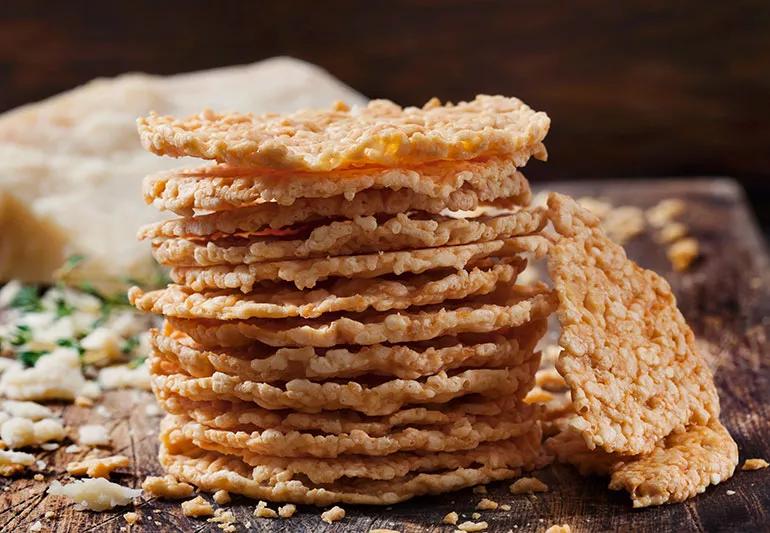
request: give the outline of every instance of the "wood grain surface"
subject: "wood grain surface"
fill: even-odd
[[[646,232],[627,245],[631,258],[666,275],[678,295],[680,306],[712,360],[722,401],[722,418],[739,445],[741,461],[754,457],[770,458],[770,389],[768,337],[770,330],[770,274],[768,256],[739,187],[729,180],[663,181],[648,182],[558,183],[547,187],[575,195],[602,195],[618,205],[649,207],[661,199],[673,197],[685,199],[688,208],[681,218],[701,244],[702,256],[687,273],[672,273],[661,247]],[[540,532],[553,524],[570,524],[573,531],[702,532],[770,530],[770,469],[748,472],[738,470],[733,478],[684,503],[633,511],[627,494],[606,490],[606,479],[580,477],[569,467],[556,465],[536,474],[550,485],[550,492],[535,496],[511,496],[505,482],[489,485],[489,498],[512,505],[512,511],[482,511],[482,519],[489,523],[488,531]],[[254,502],[238,498],[229,506],[239,521],[238,531],[368,531],[373,528],[387,528],[402,532],[453,531],[439,522],[452,509],[468,519],[481,496],[466,490],[451,494],[421,498],[387,508],[346,506],[347,518],[330,526],[320,521],[321,509],[302,505],[291,520],[253,518]],[[39,519],[45,531],[70,532],[125,531],[126,524],[122,516],[130,507],[104,513],[78,512],[65,499],[46,496],[45,490],[54,478],[62,479],[66,463],[85,454],[67,454],[63,448],[39,455],[48,464],[44,481],[33,481],[31,474],[0,481],[0,532],[25,531]],[[101,403],[109,412],[109,417],[94,410],[64,405],[56,407],[71,429],[87,421],[106,424],[111,431],[115,452],[128,455],[131,467],[112,476],[115,481],[136,488],[145,476],[158,473],[156,436],[159,417],[145,413],[150,394],[137,391],[108,392]],[[164,532],[219,531],[214,524],[182,516],[178,503],[145,499],[135,508],[142,518],[132,531]],[[45,519],[46,511],[53,511],[54,517]]]

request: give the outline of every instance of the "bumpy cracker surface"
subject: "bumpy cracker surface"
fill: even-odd
[[[246,166],[318,171],[326,171],[354,166],[377,165],[390,167],[442,160],[466,160],[484,156],[507,155],[530,150],[541,143],[548,131],[551,122],[545,113],[534,111],[516,98],[480,95],[470,102],[442,106],[435,98],[420,108],[412,107],[402,108],[387,100],[373,100],[366,107],[350,109],[341,103],[329,110],[305,110],[287,115],[270,114],[259,116],[236,114],[219,114],[209,111],[183,119],[153,114],[137,120],[142,146],[153,153],[175,157],[189,156]],[[544,151],[535,156],[545,159]]]
[[[190,206],[196,208],[207,206],[243,207],[265,202],[275,202],[285,206],[292,205],[298,198],[326,198],[342,195],[350,200],[357,194],[368,189],[411,190],[419,194],[446,202],[458,191],[475,193],[481,201],[492,201],[499,198],[509,198],[512,203],[526,202],[531,196],[527,180],[516,168],[525,164],[530,155],[529,151],[516,154],[510,159],[495,158],[472,161],[439,161],[413,167],[349,169],[320,173],[275,170],[219,165],[190,169],[181,169],[165,171],[146,177],[143,183],[144,201],[162,208],[170,204]]]
[[[405,451],[429,452],[470,450],[485,442],[499,441],[523,435],[531,431],[537,423],[531,409],[514,410],[492,417],[469,416],[444,424],[437,424],[425,427],[403,427],[394,430],[385,435],[371,435],[362,430],[355,430],[349,433],[327,434],[293,431],[284,432],[274,429],[254,431],[236,430],[232,431],[212,428],[183,416],[173,417],[174,427],[199,448],[242,457],[248,453],[278,457],[309,457],[326,458],[345,457],[351,454],[369,456],[382,456]]]
[[[248,465],[238,458],[201,450],[188,441],[169,432],[163,432],[159,459],[162,466],[173,475],[182,480],[192,483],[206,491],[226,490],[231,493],[241,494],[256,499],[322,505],[341,502],[355,504],[371,504],[388,505],[421,495],[448,492],[462,488],[518,476],[522,471],[536,469],[547,463],[547,459],[542,455],[539,432],[532,431],[529,435],[511,440],[510,447],[519,451],[519,456],[508,455],[502,465],[489,467],[485,464],[500,464],[495,461],[499,455],[492,446],[489,459],[477,458],[484,466],[472,466],[446,471],[414,473],[390,480],[342,479],[330,484],[317,485],[277,473],[272,474],[276,482],[258,481],[262,477],[261,471]]]
[[[233,348],[244,347],[257,341],[272,346],[295,346],[328,347],[347,344],[370,345],[381,343],[400,343],[427,340],[442,336],[450,336],[466,333],[489,333],[505,328],[520,326],[547,316],[555,309],[555,297],[549,290],[531,295],[512,299],[504,304],[486,304],[481,300],[470,302],[448,303],[392,313],[367,312],[347,315],[332,319],[260,319],[225,321],[207,320],[195,320],[167,317],[167,321],[173,328],[184,332],[206,348],[226,347]]]
[[[535,233],[544,227],[546,218],[542,209],[527,210],[523,209],[515,213],[500,216],[463,219],[435,216],[424,218],[424,214],[400,214],[379,223],[376,217],[357,217],[351,220],[334,221],[306,230],[298,228],[294,237],[289,229],[286,236],[252,235],[244,234],[203,238],[159,238],[152,241],[152,254],[160,264],[175,266],[207,266],[221,264],[236,265],[278,260],[316,258],[330,255],[334,256],[449,246],[489,241]]]
[[[165,289],[145,293],[136,286],[128,292],[129,302],[141,310],[169,316],[194,319],[242,320],[254,318],[282,318],[293,317],[316,318],[325,313],[343,312],[362,312],[368,309],[379,311],[406,309],[411,306],[429,305],[491,292],[500,284],[513,283],[526,264],[524,258],[514,257],[483,268],[454,271],[436,271],[418,275],[407,275],[392,279],[336,279],[325,287],[302,291],[280,285],[266,284],[257,286],[254,291],[244,295],[238,291],[212,291],[201,293],[179,285],[170,285]]]
[[[391,414],[408,404],[441,403],[470,394],[518,396],[522,398],[531,387],[539,361],[538,353],[524,364],[515,368],[493,369],[470,369],[449,374],[443,372],[418,380],[397,379],[371,384],[350,381],[338,383],[334,382],[314,382],[303,379],[292,380],[281,386],[247,380],[220,373],[214,373],[211,377],[197,378],[178,372],[166,362],[161,362],[154,356],[150,358],[153,389],[195,400],[239,400],[253,402],[266,409],[292,409],[310,413],[325,410],[351,409],[372,416]]]
[[[470,263],[495,255],[506,256],[525,252],[541,256],[547,251],[547,241],[539,235],[530,236],[462,245],[414,250],[377,253],[360,255],[297,260],[273,261],[245,265],[200,267],[173,267],[169,275],[174,282],[185,285],[196,291],[216,289],[237,289],[245,293],[251,291],[257,283],[264,281],[291,281],[300,289],[313,288],[318,282],[333,277],[363,278],[368,279],[390,274],[421,273],[429,270],[446,268],[463,269]]]
[[[270,382],[304,378],[313,380],[347,378],[363,375],[387,375],[404,379],[412,379],[458,368],[495,368],[521,364],[533,352],[535,345],[545,330],[545,320],[540,320],[528,325],[514,330],[504,335],[469,335],[433,339],[429,342],[400,345],[376,345],[360,347],[344,347],[327,349],[307,347],[277,349],[259,345],[230,351],[220,349],[206,350],[182,332],[166,330],[163,334],[152,332],[151,342],[157,356],[194,377],[208,377],[218,372],[258,381]]]
[[[695,348],[693,335],[677,308],[668,283],[655,273],[641,268],[627,258],[623,249],[609,240],[600,230],[598,219],[566,197],[552,193],[548,201],[550,215],[556,229],[562,236],[553,246],[548,259],[549,272],[559,299],[558,317],[562,327],[560,344],[564,349],[557,362],[557,368],[570,387],[576,415],[570,424],[582,434],[589,449],[599,447],[606,451],[630,454],[650,452],[659,440],[675,430],[680,431],[688,424],[703,425],[719,414],[719,403],[711,372]]]
[[[409,406],[388,415],[380,416],[367,416],[355,411],[343,410],[309,413],[286,410],[268,410],[251,403],[238,400],[230,401],[224,400],[198,401],[159,391],[158,400],[165,411],[171,414],[182,415],[211,428],[219,429],[252,431],[273,430],[283,433],[304,432],[335,434],[363,432],[371,437],[384,437],[408,427],[419,428],[453,424],[462,419],[475,419],[479,417],[494,417],[515,411],[524,419],[528,418],[533,408],[522,404],[516,395],[491,398],[475,395],[468,395],[444,403]]]

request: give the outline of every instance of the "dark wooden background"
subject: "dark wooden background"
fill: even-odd
[[[0,111],[40,99],[95,78],[134,70],[165,74],[254,61],[283,53],[315,62],[370,97],[387,97],[405,104],[420,104],[432,96],[455,100],[483,92],[515,95],[550,114],[554,123],[548,139],[551,161],[530,170],[533,179],[692,175],[731,175],[745,186],[767,236],[770,222],[770,4],[767,0],[659,2],[650,0],[561,2],[455,1],[230,2],[185,0],[114,2],[3,0],[0,4]]]

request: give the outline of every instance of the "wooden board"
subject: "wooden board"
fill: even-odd
[[[739,188],[730,180],[664,181],[549,184],[549,188],[576,195],[605,196],[615,204],[648,207],[667,197],[684,198],[688,208],[681,218],[702,246],[702,258],[685,274],[672,273],[662,249],[648,232],[628,243],[629,254],[641,264],[665,274],[679,297],[680,307],[714,359],[723,409],[722,419],[738,442],[742,459],[753,457],[770,458],[770,388],[768,338],[770,331],[770,284],[767,252]],[[509,495],[506,482],[489,486],[490,498],[511,505],[513,510],[481,512],[491,531],[539,532],[556,523],[571,524],[572,531],[770,531],[770,469],[752,472],[737,471],[732,479],[685,503],[633,511],[627,494],[606,490],[606,479],[583,479],[567,466],[552,466],[537,475],[551,486],[551,492],[533,497]],[[236,498],[231,506],[243,532],[248,521],[253,531],[368,531],[373,528],[388,528],[403,532],[450,531],[454,528],[440,525],[441,518],[452,509],[468,517],[481,497],[467,490],[443,496],[421,498],[387,508],[346,506],[347,516],[343,521],[329,526],[319,520],[320,509],[302,506],[292,520],[254,519],[254,502]],[[66,463],[84,454],[67,454],[63,449],[39,455],[48,463],[44,481],[35,481],[30,477],[0,480],[0,531],[27,531],[29,525],[40,519],[44,531],[119,531],[127,525],[121,515],[130,508],[104,513],[79,512],[61,498],[46,497],[45,491],[51,480],[62,476]],[[147,392],[127,391],[106,394],[102,403],[111,415],[104,418],[96,410],[67,406],[58,406],[68,427],[76,427],[86,421],[105,423],[111,430],[115,452],[130,456],[131,468],[113,478],[124,485],[138,486],[145,476],[160,472],[155,458],[158,417],[146,414]],[[219,531],[214,524],[182,516],[178,503],[148,500],[136,506],[142,520],[132,531]],[[55,514],[50,519],[43,518],[48,510]]]

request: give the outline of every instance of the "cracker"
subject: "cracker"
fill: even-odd
[[[430,270],[452,268],[462,270],[470,263],[493,256],[509,256],[524,252],[531,253],[538,257],[543,256],[548,248],[548,242],[540,234],[507,239],[453,246],[336,257],[326,257],[298,260],[270,261],[245,265],[224,265],[204,267],[173,267],[169,276],[176,283],[185,285],[198,292],[215,289],[237,289],[245,293],[252,291],[259,282],[279,280],[293,282],[298,289],[313,288],[320,281],[335,277],[368,279],[392,274],[421,273]]]
[[[673,431],[682,431],[687,424],[704,425],[719,414],[719,402],[711,373],[702,357],[696,350],[693,334],[676,306],[676,301],[667,282],[653,272],[641,268],[627,258],[623,249],[609,240],[599,228],[599,220],[565,196],[550,194],[548,201],[549,212],[556,229],[562,236],[552,247],[548,260],[549,272],[559,299],[558,317],[562,327],[560,345],[564,348],[557,362],[557,368],[570,387],[576,415],[570,423],[583,437],[589,449],[597,447],[609,452],[635,454],[653,451],[656,443]]]
[[[175,441],[188,442],[202,449],[236,457],[254,468],[253,480],[271,483],[305,475],[313,484],[326,484],[335,482],[344,477],[377,480],[390,480],[403,477],[412,472],[421,472],[465,468],[473,464],[498,467],[507,465],[511,459],[519,459],[522,445],[536,447],[541,436],[538,424],[529,424],[511,437],[489,442],[477,443],[473,447],[449,451],[439,448],[427,453],[417,453],[401,450],[390,454],[366,455],[338,455],[327,457],[316,455],[312,457],[273,455],[233,446],[217,445],[210,441],[202,441],[195,437],[179,420],[172,417],[165,420],[161,432],[161,440],[169,442],[173,446]]]
[[[381,436],[373,436],[362,430],[355,430],[350,433],[328,434],[294,431],[282,432],[273,428],[257,431],[235,430],[231,431],[208,427],[183,415],[171,418],[175,429],[200,448],[243,457],[247,453],[279,457],[345,458],[353,454],[357,456],[389,456],[394,453],[407,451],[428,452],[443,452],[474,449],[482,443],[499,441],[527,434],[538,424],[533,409],[515,405],[511,402],[513,406],[511,411],[493,417],[471,416],[456,419],[450,423],[421,427],[405,426]]]
[[[535,151],[535,156],[545,160],[545,151],[539,146],[548,131],[551,122],[545,113],[534,111],[516,98],[480,95],[472,101],[443,105],[435,98],[420,108],[412,107],[402,108],[387,100],[372,100],[366,107],[350,109],[340,102],[328,110],[303,110],[287,115],[218,114],[210,110],[182,119],[152,114],[136,120],[143,148],[159,155],[196,157],[245,166],[320,171],[366,165],[391,167],[441,160],[464,160],[487,156],[515,154],[524,151]]]
[[[397,215],[380,222],[373,216],[337,221],[323,221],[317,227],[287,229],[288,236],[271,235],[285,230],[265,230],[254,236],[248,234],[209,236],[205,239],[195,238],[168,238],[154,239],[152,245],[153,256],[160,264],[176,266],[207,266],[221,264],[239,265],[270,261],[350,255],[386,251],[394,251],[459,245],[532,234],[542,229],[546,219],[542,210],[523,210],[505,215],[471,218],[455,218],[418,213]]]
[[[459,420],[501,416],[515,409],[522,418],[533,409],[522,404],[516,395],[491,398],[475,395],[468,395],[439,404],[425,404],[417,406],[409,406],[388,415],[380,416],[367,416],[355,411],[343,410],[308,413],[264,409],[252,403],[238,400],[230,401],[223,400],[197,401],[158,390],[158,403],[170,414],[183,415],[203,425],[216,429],[252,431],[273,430],[283,433],[297,432],[335,434],[357,434],[362,432],[372,437],[382,437],[401,431],[407,427],[426,429],[436,426],[456,424]]]
[[[529,150],[512,155],[509,159],[493,158],[470,161],[438,161],[412,167],[379,167],[355,168],[319,173],[232,166],[227,164],[188,169],[167,170],[147,176],[143,183],[143,193],[146,202],[162,208],[171,203],[205,209],[218,208],[238,208],[266,202],[274,202],[287,207],[300,198],[327,198],[342,195],[349,200],[364,190],[411,190],[418,194],[447,202],[458,192],[475,194],[481,201],[491,201],[501,198],[508,198],[512,204],[524,205],[532,196],[526,179],[516,168],[525,165],[531,154]]]
[[[496,299],[498,292],[468,300],[423,307],[399,312],[368,312],[315,319],[254,319],[239,321],[195,320],[167,317],[166,321],[170,328],[181,331],[191,337],[205,348],[240,348],[259,342],[272,346],[325,347],[348,344],[363,346],[387,342],[392,343],[414,342],[467,333],[488,333],[505,328],[516,327],[549,316],[555,307],[555,297],[550,291],[539,286],[532,288],[513,286],[504,289],[516,292],[502,301]]]
[[[500,334],[441,338],[428,342],[403,345],[387,345],[377,344],[356,349],[344,347],[327,349],[307,347],[277,349],[258,345],[239,350],[205,350],[183,332],[169,331],[163,334],[156,332],[151,333],[151,343],[158,358],[194,377],[208,377],[217,372],[263,382],[285,381],[301,378],[314,380],[348,378],[364,375],[385,375],[405,379],[412,379],[458,368],[493,368],[519,365],[530,356],[546,327],[546,320],[540,320],[529,325],[517,328],[504,336]]]
[[[406,309],[411,306],[420,306],[440,303],[446,300],[459,300],[473,295],[490,293],[500,284],[513,283],[526,264],[526,260],[520,257],[511,257],[500,261],[492,260],[469,270],[437,271],[414,275],[406,275],[393,279],[336,279],[313,290],[302,291],[284,284],[261,284],[245,295],[239,291],[222,290],[200,293],[179,285],[170,285],[166,288],[145,293],[137,287],[131,288],[128,294],[130,303],[142,311],[188,319],[244,320],[254,318],[280,318],[293,317],[316,318],[325,313],[342,312],[362,312],[370,309],[381,311]]]
[[[518,453],[507,457],[504,466],[472,466],[437,472],[416,472],[389,480],[375,480],[343,478],[333,483],[317,485],[301,477],[297,479],[283,479],[279,473],[275,475],[276,482],[258,481],[259,468],[252,467],[236,457],[201,450],[184,439],[163,439],[160,448],[159,462],[168,472],[207,491],[225,490],[252,498],[276,501],[320,505],[337,503],[389,505],[420,495],[441,493],[518,476],[524,471],[539,468],[547,462],[542,454],[537,433],[533,433],[516,441]],[[494,449],[490,453],[490,458],[494,457]]]
[[[254,403],[266,409],[291,409],[311,413],[326,410],[349,409],[373,416],[393,413],[408,404],[440,403],[470,394],[497,395],[502,391],[507,395],[517,394],[522,398],[531,386],[539,361],[539,353],[517,368],[497,369],[471,369],[449,374],[444,372],[419,380],[407,380],[395,379],[372,385],[353,381],[339,383],[333,382],[318,383],[300,379],[292,380],[281,386],[247,380],[215,372],[212,377],[196,378],[161,367],[156,356],[151,359],[152,380],[154,389],[196,400],[240,400]]]
[[[692,426],[682,433],[672,433],[650,453],[639,458],[623,462],[613,468],[609,488],[615,490],[627,490],[630,494],[635,508],[683,501],[704,491],[710,484],[717,484],[731,477],[738,463],[738,447],[725,427],[717,419],[713,419],[705,426]]]

